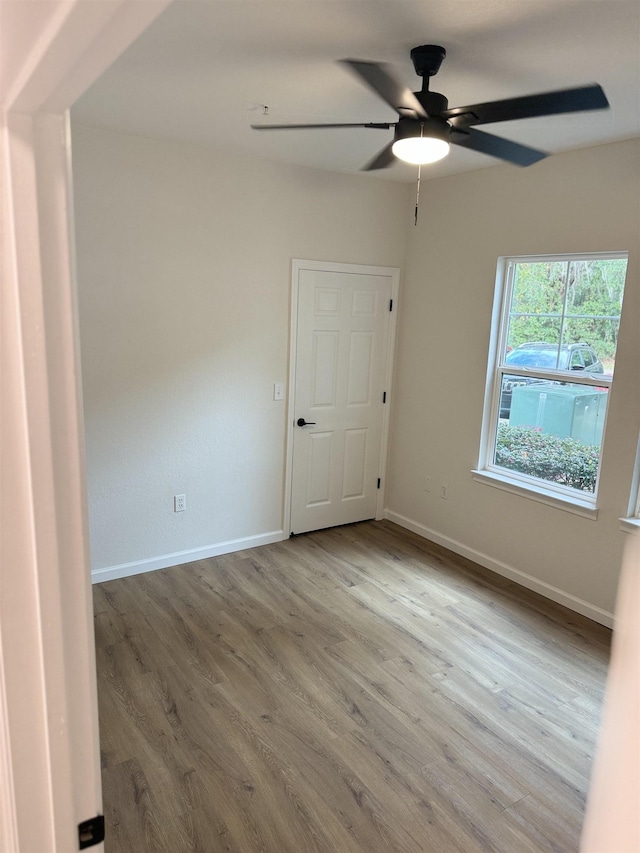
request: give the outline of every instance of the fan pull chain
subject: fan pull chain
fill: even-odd
[[[418,217],[419,201],[420,188],[421,178],[421,164],[418,164],[418,175],[417,182],[416,201],[414,217],[414,226],[417,226]],[[424,124],[422,122],[421,127],[420,137],[423,137],[424,128]]]
[[[421,163],[418,166],[418,173],[417,186],[416,199],[414,219],[414,226],[417,226],[418,217],[419,201],[420,188],[421,176]]]

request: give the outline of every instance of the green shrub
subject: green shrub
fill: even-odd
[[[500,424],[497,433],[495,464],[508,469],[583,491],[595,492],[600,449],[599,445],[588,446],[572,438],[562,438],[523,427],[518,427]]]

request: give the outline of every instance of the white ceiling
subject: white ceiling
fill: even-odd
[[[174,0],[173,4],[73,107],[77,121],[137,134],[184,140],[247,152],[255,156],[341,172],[356,172],[391,139],[392,130],[348,129],[258,132],[250,130],[250,123],[341,122],[394,121],[396,114],[336,61],[343,58],[386,62],[395,66],[397,78],[415,90],[421,88],[408,54],[412,47],[430,42],[444,46],[448,55],[430,88],[447,96],[451,107],[597,82],[603,86],[612,110],[501,123],[483,129],[554,153],[640,135],[640,2],[633,0],[346,0]],[[445,161],[423,168],[423,178],[487,167],[502,162],[455,146]],[[385,171],[366,174],[401,181],[415,180],[416,168],[397,163]]]

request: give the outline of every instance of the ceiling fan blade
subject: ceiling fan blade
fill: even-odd
[[[395,125],[388,123],[345,123],[301,124],[285,124],[281,125],[275,124],[251,124],[249,128],[257,130],[273,130],[296,129],[311,129],[334,128],[359,127],[381,129],[388,129]]]
[[[527,166],[547,157],[548,153],[514,142],[510,140],[470,128],[461,129],[454,127],[451,132],[450,140],[454,144],[510,162],[520,166]]]
[[[396,159],[392,151],[393,140],[386,146],[370,161],[366,165],[362,167],[361,171],[369,171],[383,169],[389,167]]]
[[[603,90],[597,83],[581,87],[561,90],[448,109],[440,114],[455,127],[468,127],[474,125],[582,111],[602,109],[609,107],[609,103]]]
[[[426,118],[427,114],[417,98],[411,90],[397,82],[385,66],[377,63],[346,59],[340,61],[346,65],[367,85],[398,113],[406,117],[406,111],[411,111],[411,117]]]

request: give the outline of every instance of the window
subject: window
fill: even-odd
[[[632,486],[627,518],[621,519],[623,529],[633,530],[637,532],[640,527],[640,437],[639,437],[637,449],[635,465],[632,482]]]
[[[499,265],[480,464],[475,475],[500,487],[525,491],[543,500],[559,501],[589,510],[595,509],[601,448],[605,425],[609,391],[614,373],[616,348],[627,262],[626,254],[586,255],[501,259]]]

